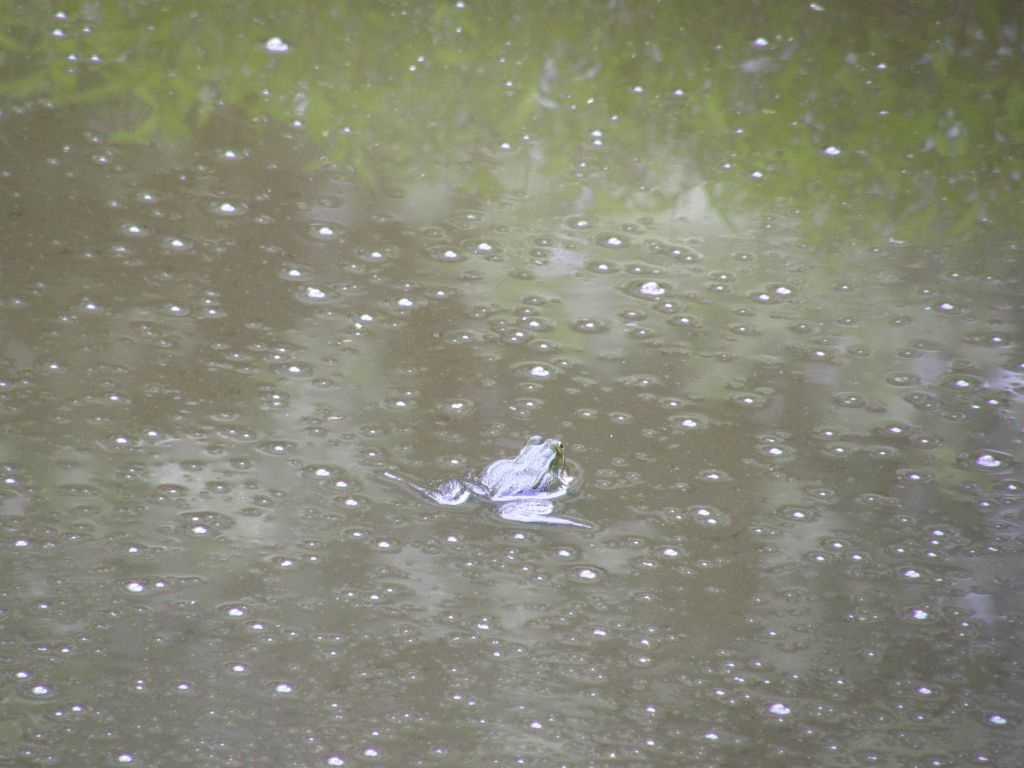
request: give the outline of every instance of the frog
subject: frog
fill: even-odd
[[[575,479],[567,471],[563,442],[536,435],[531,437],[515,457],[497,459],[479,471],[471,472],[461,479],[448,480],[433,488],[427,487],[390,472],[383,472],[386,478],[403,484],[437,504],[448,506],[461,505],[474,497],[496,505],[499,516],[506,521],[525,523],[542,523],[590,528],[589,524],[553,514],[554,508],[553,500],[566,495]]]

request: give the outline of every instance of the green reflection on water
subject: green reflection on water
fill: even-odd
[[[763,4],[700,2],[610,6],[605,3],[458,4],[449,2],[279,2],[150,4],[123,0],[13,3],[0,8],[0,95],[13,102],[42,98],[60,105],[91,102],[121,110],[107,117],[114,142],[148,142],[188,136],[219,108],[239,110],[250,117],[297,124],[324,147],[324,163],[377,186],[406,185],[415,180],[447,181],[476,199],[553,190],[575,198],[584,182],[597,214],[632,208],[669,210],[702,184],[721,216],[762,209],[800,211],[812,236],[910,240],[921,244],[1014,227],[1024,168],[1024,75],[1018,3],[862,3],[825,7],[799,0]]]

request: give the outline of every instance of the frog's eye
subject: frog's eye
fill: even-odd
[[[531,436],[528,441],[528,444],[533,445],[539,445],[544,442],[544,437],[537,435]]]

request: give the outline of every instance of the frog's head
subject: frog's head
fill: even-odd
[[[532,436],[520,452],[516,460],[521,470],[529,473],[534,479],[532,486],[534,490],[551,490],[558,485],[567,483],[569,479],[565,471],[564,447],[561,441],[554,439],[546,439],[540,436]]]

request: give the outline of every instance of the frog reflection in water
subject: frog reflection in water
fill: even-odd
[[[434,489],[422,486],[388,472],[384,472],[385,477],[405,484],[437,503],[445,505],[460,505],[475,496],[498,505],[498,512],[503,519],[518,522],[559,524],[590,528],[587,524],[551,514],[554,506],[552,500],[566,494],[573,479],[566,470],[563,445],[560,441],[533,436],[529,440],[516,457],[496,460],[480,471],[471,473],[461,480],[448,480]]]

